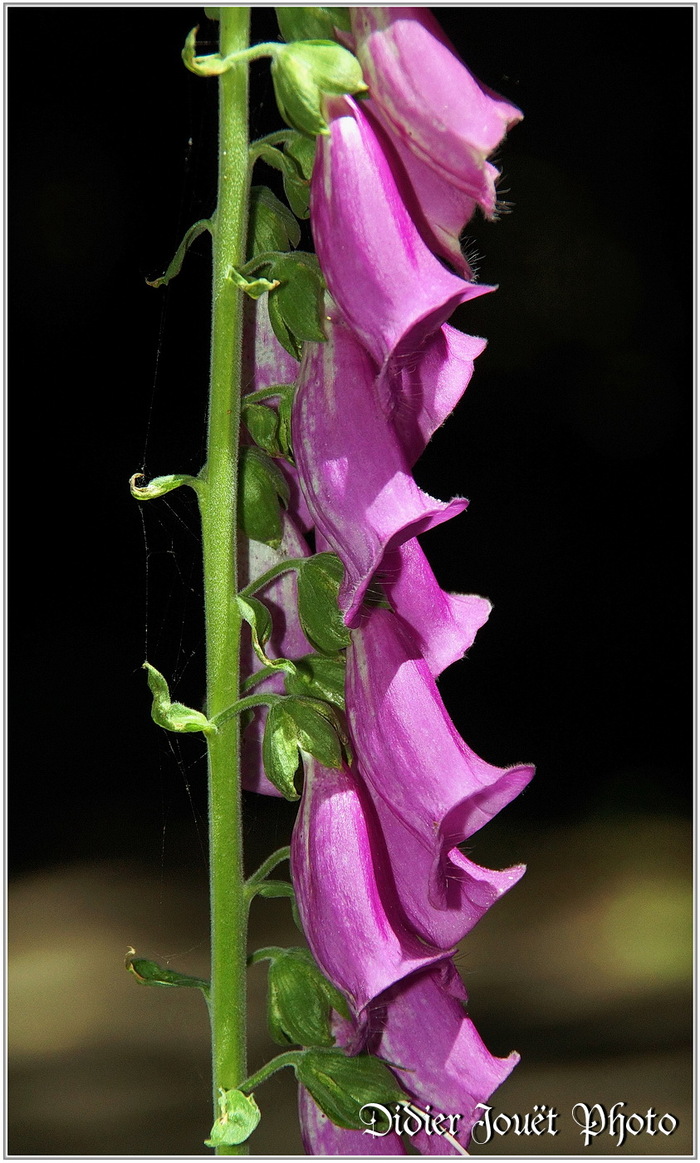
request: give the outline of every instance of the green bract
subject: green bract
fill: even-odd
[[[180,973],[170,969],[161,967],[156,963],[146,959],[136,957],[133,947],[126,956],[125,967],[135,978],[140,984],[167,988],[180,987],[199,988],[207,995],[209,990],[209,981]]]
[[[318,1105],[333,1123],[346,1129],[360,1130],[364,1125],[359,1115],[360,1108],[369,1103],[387,1105],[393,1102],[406,1101],[406,1096],[389,1070],[378,1058],[364,1054],[353,1057],[347,1057],[343,1051],[339,1050],[309,1050],[300,1055],[295,1064],[297,1079],[307,1088]]]
[[[206,1146],[214,1148],[222,1146],[234,1146],[245,1142],[256,1128],[260,1120],[260,1111],[253,1096],[248,1096],[237,1090],[225,1090],[220,1087],[219,1106],[221,1113],[212,1128],[209,1139],[204,1142]]]
[[[328,134],[327,122],[322,110],[322,99],[324,94],[338,95],[359,93],[367,90],[359,63],[352,53],[332,41],[322,40],[304,40],[281,46],[272,61],[271,70],[279,112],[289,125],[310,137]]]
[[[148,684],[153,696],[151,714],[154,722],[165,729],[179,733],[201,732],[208,733],[216,733],[217,728],[203,713],[176,702],[171,702],[167,682],[161,673],[147,661],[142,665],[148,671]]]
[[[154,478],[146,485],[142,486],[135,485],[138,479],[145,479],[143,473],[136,473],[129,480],[131,494],[135,499],[144,500],[156,499],[184,485],[188,485],[196,490],[200,484],[197,478],[182,474],[170,474]]]

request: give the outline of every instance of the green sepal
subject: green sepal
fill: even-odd
[[[273,251],[286,251],[299,245],[301,234],[297,220],[291,212],[267,186],[252,186],[251,191],[248,258],[252,258],[259,253]]]
[[[146,280],[147,285],[154,288],[167,285],[180,271],[187,251],[196,238],[206,231],[213,233],[213,225],[211,219],[203,219],[194,223],[185,234],[182,241],[164,274],[154,280]]]
[[[219,1102],[220,1114],[212,1128],[209,1139],[205,1141],[205,1146],[212,1148],[239,1145],[248,1139],[260,1121],[261,1113],[253,1096],[246,1095],[241,1091],[233,1089],[229,1090],[219,1087]]]
[[[393,1102],[407,1101],[407,1097],[393,1075],[382,1061],[374,1056],[363,1054],[351,1058],[340,1049],[325,1050],[309,1049],[299,1055],[294,1064],[297,1080],[307,1088],[318,1105],[333,1123],[346,1129],[359,1130],[364,1126],[359,1113],[363,1106],[369,1103],[387,1106]]]
[[[343,566],[338,557],[331,553],[321,553],[309,558],[298,571],[298,601],[300,621],[307,639],[323,654],[335,655],[350,643],[350,634],[342,619],[338,604],[338,593],[343,577]]]
[[[215,21],[220,21],[220,7],[205,7],[204,10],[205,14],[210,20]]]
[[[197,478],[184,474],[170,474],[154,478],[146,486],[137,486],[135,482],[139,479],[145,478],[143,473],[137,473],[132,475],[129,482],[132,497],[139,500],[147,500],[156,499],[184,485],[192,487],[195,491],[199,490],[201,483]]]
[[[189,733],[193,732],[216,733],[217,729],[214,723],[210,722],[203,713],[176,702],[171,702],[167,682],[161,673],[147,661],[142,666],[148,671],[148,684],[153,696],[151,715],[154,722],[165,729],[178,733]]]
[[[279,284],[278,280],[269,280],[263,277],[259,277],[250,279],[235,268],[231,267],[227,273],[227,278],[234,283],[236,287],[242,291],[252,299],[256,300],[264,294],[276,289]]]
[[[236,600],[238,608],[243,618],[251,628],[252,645],[256,655],[263,666],[285,671],[291,676],[295,673],[296,668],[293,662],[285,658],[275,659],[269,658],[264,651],[264,647],[271,637],[273,626],[271,614],[266,605],[255,597],[244,597],[237,595]]]
[[[277,254],[269,263],[270,274],[280,284],[267,301],[270,320],[274,333],[282,345],[296,360],[301,360],[304,341],[320,342],[326,339],[322,323],[325,317],[324,300],[325,285],[316,256],[302,252]]]
[[[355,94],[367,91],[359,62],[353,54],[332,40],[312,39],[294,41],[281,47],[272,60],[271,71],[279,112],[290,127],[311,137],[330,133],[322,108],[323,95]]]
[[[295,777],[299,762],[299,754],[294,720],[285,711],[285,701],[271,705],[268,711],[263,738],[262,754],[265,773],[270,781],[287,800],[292,801],[300,798],[295,786]]]
[[[283,176],[285,194],[293,211],[298,218],[305,219],[309,218],[310,182],[315,156],[316,146],[315,141],[295,132],[295,136],[284,144],[284,156],[289,160],[289,166]]]
[[[294,460],[291,431],[292,423],[292,410],[294,402],[294,390],[292,389],[281,396],[277,411],[278,423],[277,437],[282,456],[293,464]]]
[[[350,1017],[346,1000],[337,988],[323,976],[308,950],[300,948],[283,949],[271,961],[268,976],[268,1005],[267,1010],[268,1028],[271,1039],[281,1046],[299,1045],[306,1047],[331,1047],[335,1044],[330,1023],[330,1010],[334,1009],[345,1018]]]
[[[278,457],[282,455],[279,415],[276,409],[264,403],[248,403],[244,400],[242,404],[242,420],[250,435],[256,444],[272,457]]]
[[[295,723],[297,743],[300,750],[313,756],[326,767],[339,769],[343,766],[344,746],[348,741],[335,709],[329,704],[319,699],[303,696],[288,696],[282,704]]]
[[[240,482],[238,515],[239,525],[246,536],[275,548],[279,548],[282,536],[282,525],[280,502],[286,506],[289,500],[289,486],[281,471],[263,451],[255,447],[241,447],[240,452]]]
[[[327,701],[341,710],[345,709],[344,691],[345,687],[345,658],[331,658],[316,654],[309,654],[295,661],[295,672],[285,676],[285,688],[288,695],[306,696]]]
[[[322,39],[323,40],[333,40],[335,28],[339,28],[345,31],[350,31],[350,17],[348,8],[312,7],[276,7],[275,10],[281,35],[285,41]]]
[[[273,625],[270,612],[263,602],[254,597],[244,598],[238,595],[236,599],[239,609],[245,621],[250,625],[255,648],[265,657],[262,649],[271,637]]]
[[[170,969],[161,967],[156,963],[146,959],[135,957],[135,951],[132,947],[125,958],[125,967],[135,978],[140,984],[159,987],[171,988],[176,987],[199,988],[208,996],[210,985],[207,980],[183,974]]]
[[[253,142],[254,157],[264,161],[282,173],[283,177],[285,194],[293,211],[297,218],[307,219],[309,215],[310,180],[315,152],[315,140],[311,140],[295,131],[291,140],[285,141],[282,151],[267,143],[257,145]]]

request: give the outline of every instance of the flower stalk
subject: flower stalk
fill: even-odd
[[[248,66],[239,62],[220,75],[218,198],[213,246],[211,369],[206,465],[201,475],[207,486],[200,492],[203,547],[207,681],[207,714],[211,719],[238,702],[241,615],[233,596],[237,591],[236,527],[243,315],[244,297],[229,277],[229,270],[244,262],[248,219],[249,181],[248,152]],[[244,891],[241,815],[239,718],[234,715],[222,722],[216,734],[208,737],[211,924],[211,1008],[214,1114],[218,1113],[219,1088],[232,1089],[246,1076],[246,951],[247,901]],[[248,47],[250,10],[246,7],[222,7],[220,24],[221,52],[225,57]],[[217,1154],[246,1155],[247,1145],[217,1146]]]

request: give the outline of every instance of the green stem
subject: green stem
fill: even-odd
[[[266,859],[255,872],[249,878],[247,883],[248,887],[259,884],[282,862],[289,859],[290,853],[290,846],[284,846],[277,850]]]
[[[248,217],[248,68],[245,63],[233,65],[220,78],[218,205],[213,250],[213,285],[210,390],[206,470],[202,474],[207,486],[200,493],[204,567],[207,678],[207,713],[211,718],[238,701],[241,616],[232,597],[237,592],[236,525],[243,313],[244,298],[227,276],[229,269],[244,262]],[[247,901],[244,891],[239,750],[239,719],[234,714],[208,740],[211,921],[211,1005],[214,1118],[218,1117],[219,1088],[234,1089],[246,1075],[246,981]],[[250,8],[223,6],[219,15],[222,56],[245,51],[249,40]],[[218,1154],[247,1155],[247,1145],[217,1147]]]
[[[287,558],[271,567],[264,573],[240,590],[239,596],[244,598],[253,596],[259,590],[280,574],[292,570],[301,568],[310,558]]]
[[[286,1066],[294,1066],[296,1061],[304,1052],[303,1050],[283,1052],[267,1063],[258,1071],[240,1084],[239,1089],[246,1093],[251,1093],[274,1073]]]
[[[244,710],[264,706],[270,707],[287,696],[271,693],[251,695],[237,700],[211,719],[220,735],[222,728],[229,724],[232,719],[237,719]]]
[[[250,157],[254,159],[258,157],[258,151],[259,147],[281,145],[294,139],[295,135],[295,131],[289,129],[285,130],[278,130],[255,140],[251,143],[249,153]]]

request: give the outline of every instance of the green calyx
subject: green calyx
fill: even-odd
[[[348,7],[276,7],[276,12],[279,29],[284,40],[288,42],[299,40],[334,40],[336,30],[350,31],[350,15]]]
[[[268,710],[263,739],[263,760],[266,776],[288,801],[300,798],[294,782],[301,754],[305,753],[314,757],[325,767],[339,769],[351,759],[349,744],[342,722],[334,707],[319,699],[291,695],[280,698]]]
[[[322,108],[323,96],[363,93],[367,91],[360,64],[351,52],[330,39],[296,40],[280,47],[273,58],[271,71],[279,112],[289,125],[310,137],[329,134],[328,127]]]
[[[343,621],[338,604],[339,589],[343,578],[343,566],[338,557],[331,553],[321,553],[309,558],[299,571],[298,586],[299,615],[306,637],[319,652],[333,656],[350,644],[350,633]]]
[[[280,505],[287,506],[289,499],[289,486],[284,476],[273,460],[257,447],[242,447],[241,452],[239,472],[240,487],[239,491],[238,524],[247,537],[278,549],[282,538],[282,517]]]
[[[333,1123],[346,1129],[359,1130],[364,1126],[359,1111],[368,1103],[387,1105],[396,1102],[406,1101],[406,1096],[388,1067],[379,1059],[370,1055],[346,1056],[342,1050],[309,1049],[300,1054],[295,1066],[296,1078],[307,1088],[316,1102]]]
[[[268,979],[268,1030],[273,1041],[282,1046],[299,1045],[306,1047],[333,1047],[334,1041],[330,1021],[332,1009],[345,1018],[350,1016],[346,1000],[340,992],[321,972],[309,951],[302,948],[261,950],[251,958],[251,963],[264,957],[270,960]]]

